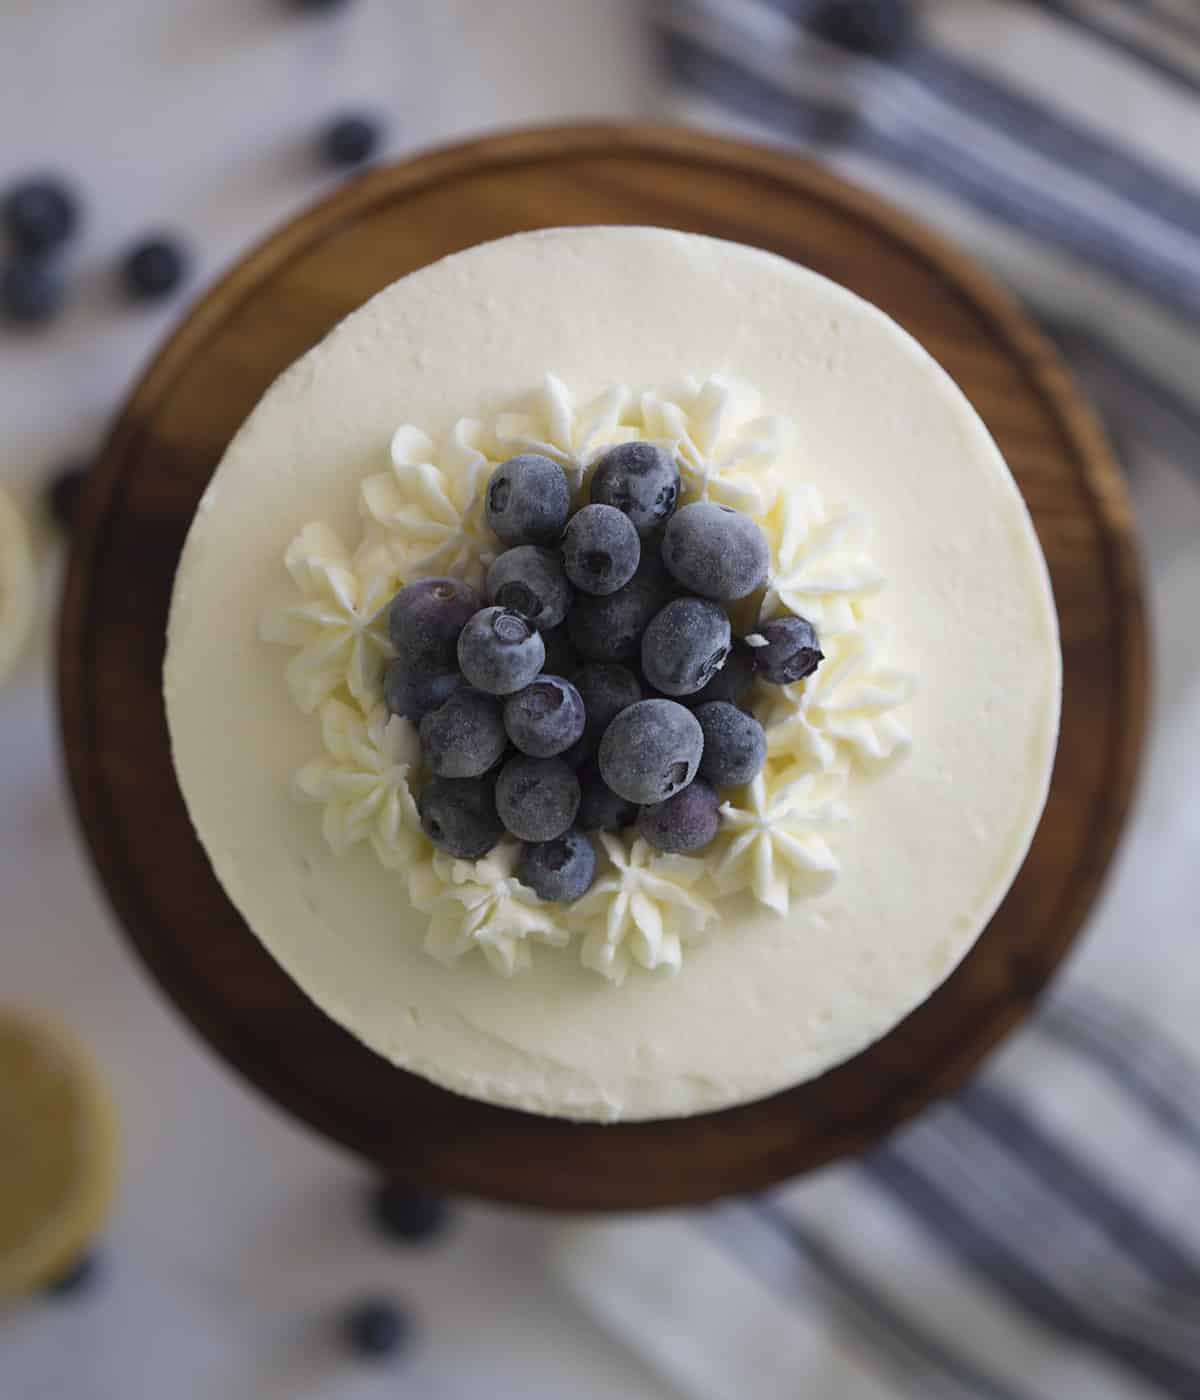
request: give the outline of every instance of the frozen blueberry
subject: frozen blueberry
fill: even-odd
[[[630,518],[612,506],[594,504],[583,507],[568,521],[562,542],[563,563],[568,578],[583,592],[593,595],[610,595],[634,578],[640,558],[640,544],[638,534]]]
[[[388,664],[384,678],[384,699],[390,713],[416,722],[445,703],[463,682],[459,672],[430,676],[414,674],[407,659],[399,656]]]
[[[406,1313],[391,1300],[383,1298],[366,1298],[352,1305],[345,1314],[343,1324],[346,1341],[355,1354],[368,1359],[381,1359],[397,1354],[403,1349],[411,1334],[411,1323]]]
[[[631,802],[641,805],[663,801],[694,780],[703,750],[703,734],[699,723],[690,711],[672,700],[653,699],[639,702],[620,712],[609,725],[600,744],[599,767],[605,783],[616,793]]]
[[[704,687],[724,665],[731,648],[731,631],[728,615],[716,604],[704,598],[679,598],[670,602],[654,616],[643,635],[641,647],[642,671],[650,685],[664,694],[672,696],[689,695]]]
[[[53,177],[39,176],[22,180],[9,189],[4,195],[0,211],[4,228],[16,249],[22,254],[35,255],[45,254],[68,240],[79,224],[79,208],[76,198],[68,187]]]
[[[613,792],[603,780],[597,762],[590,760],[580,769],[581,799],[576,821],[579,828],[585,831],[615,831],[632,825],[636,819],[638,810],[635,804]]]
[[[522,690],[506,699],[503,709],[503,724],[513,744],[524,754],[544,758],[562,754],[578,741],[584,733],[585,719],[584,702],[575,686],[563,678],[543,673]]]
[[[445,675],[458,670],[457,645],[461,630],[482,606],[480,597],[472,587],[457,578],[431,576],[414,582],[401,589],[390,605],[388,618],[389,636],[398,657],[406,663],[409,674],[414,677],[428,677]]]
[[[672,453],[659,445],[647,442],[632,442],[612,448],[597,463],[590,485],[591,502],[612,506],[628,516],[643,540],[668,520],[675,510],[680,492],[680,474]]]
[[[492,849],[503,835],[503,827],[496,810],[495,783],[490,777],[468,778],[450,778],[434,777],[422,789],[418,801],[422,829],[433,843],[453,856],[464,859],[479,859]]]
[[[180,285],[186,274],[189,260],[187,252],[178,239],[163,235],[144,238],[127,251],[121,265],[122,278],[127,293],[133,300],[152,301],[168,295]]]
[[[663,535],[662,558],[667,568],[686,589],[707,598],[728,602],[748,595],[764,583],[769,568],[769,547],[763,531],[751,518],[731,508],[707,501],[686,505],[671,518]]]
[[[371,158],[377,150],[382,138],[382,129],[379,122],[368,116],[352,113],[338,116],[325,128],[321,138],[321,152],[328,163],[336,167],[353,167]]]
[[[595,877],[596,859],[591,841],[580,830],[570,829],[558,838],[524,846],[517,868],[517,877],[543,899],[570,903],[580,898],[591,886]]]
[[[824,658],[815,629],[806,619],[798,616],[787,616],[770,621],[758,629],[767,644],[753,649],[756,672],[763,679],[774,684],[788,684],[805,678],[815,672]]]
[[[558,540],[567,522],[570,509],[570,489],[561,467],[549,458],[536,454],[521,454],[499,465],[489,480],[485,501],[487,524],[506,545],[553,544]]]
[[[545,657],[545,648],[539,632],[523,617],[514,611],[494,606],[480,610],[464,626],[459,636],[457,651],[459,666],[469,683],[492,694],[511,694],[527,686],[541,671]]]
[[[60,309],[64,296],[64,284],[56,268],[38,258],[26,257],[17,259],[6,266],[0,276],[0,304],[6,317],[14,323],[32,325],[47,321]]]
[[[580,665],[580,659],[570,639],[568,629],[565,623],[541,633],[545,649],[544,672],[571,678]]]
[[[712,784],[738,786],[749,783],[760,771],[765,761],[767,748],[765,731],[758,720],[728,702],[717,701],[704,704],[694,710],[704,735],[704,749],[700,767],[700,774]]]
[[[680,854],[698,850],[709,844],[716,834],[720,823],[719,801],[711,786],[700,778],[660,803],[642,807],[637,819],[637,831],[648,843],[665,852]]]
[[[450,1210],[444,1198],[401,1182],[386,1181],[374,1188],[370,1200],[371,1217],[381,1233],[389,1239],[407,1243],[422,1243],[433,1239],[444,1232],[450,1218]]]
[[[541,630],[554,628],[565,620],[574,594],[557,551],[543,547],[527,545],[506,550],[495,559],[487,572],[486,593],[488,602],[520,613]]]
[[[480,776],[497,763],[507,748],[508,743],[501,704],[494,696],[463,686],[455,690],[444,703],[421,719],[419,730],[422,754],[427,766],[435,775],[448,778],[468,778]]]
[[[623,587],[606,596],[577,595],[567,620],[568,633],[579,655],[592,662],[617,662],[637,657],[642,635],[650,620],[672,594],[664,582],[665,572],[657,563],[647,563],[643,555],[643,565],[633,579]]]
[[[64,531],[68,531],[73,524],[79,500],[87,475],[87,467],[72,463],[62,467],[49,482],[45,494],[45,505],[53,521]]]
[[[619,712],[642,699],[642,687],[636,675],[627,667],[617,664],[593,663],[580,668],[575,677],[575,684],[586,710],[586,731],[593,743],[598,744],[608,726]]]
[[[540,758],[518,755],[507,762],[501,770],[496,785],[496,809],[505,828],[524,842],[546,842],[560,836],[573,824],[580,801],[580,785],[575,773],[560,757]]]
[[[888,57],[898,52],[910,39],[914,28],[912,12],[908,0],[819,0],[809,17],[809,25],[819,36],[853,51],[877,57]]]
[[[71,1298],[92,1290],[101,1279],[103,1272],[103,1259],[98,1250],[89,1250],[83,1254],[64,1272],[47,1285],[45,1292],[52,1298]]]
[[[726,701],[736,704],[747,695],[754,681],[754,658],[753,649],[740,639],[734,641],[729,655],[723,667],[700,691],[686,697],[685,702],[691,707],[714,701]]]

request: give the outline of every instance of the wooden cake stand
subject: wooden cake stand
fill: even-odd
[[[59,660],[61,718],[71,785],[98,873],[135,947],[164,990],[218,1052],[276,1102],[389,1173],[437,1189],[561,1209],[656,1207],[751,1191],[860,1149],[965,1080],[989,1049],[1022,1019],[1078,934],[1113,852],[1134,786],[1146,712],[1146,646],[1142,594],[1128,498],[1105,443],[1055,354],[1011,299],[970,261],[900,213],[797,158],[691,132],[605,124],[493,136],[369,173],[268,238],[194,308],[136,386],[90,479],[77,524],[62,615]],[[354,307],[396,278],[450,252],[521,229],[611,223],[657,224],[755,244],[821,271],[874,301],[912,332],[960,383],[996,437],[1024,492],[1049,562],[1062,625],[1066,677],[1062,734],[1048,807],[1023,870],[996,917],[957,972],[883,1041],[817,1080],[744,1107],[685,1120],[606,1126],[551,1120],[476,1103],[391,1067],[323,1015],[273,961],[222,892],[189,823],[171,764],[160,682],[171,581],[195,507],[231,436],[276,375]]]

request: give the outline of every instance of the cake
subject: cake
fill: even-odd
[[[197,511],[175,579],[164,686],[176,769],[190,815],[218,878],[254,933],[317,1005],[381,1055],[454,1091],[526,1111],[605,1122],[689,1115],[753,1100],[818,1075],[883,1035],[943,982],[978,937],[1021,866],[1045,801],[1057,738],[1061,669],[1053,596],[1029,515],[996,445],[962,393],[929,355],[881,311],[814,272],[757,249],[663,229],[617,227],[543,230],[471,248],[405,277],[352,314],[273,384],[230,445]],[[596,866],[581,894],[539,896],[524,844],[500,830],[486,850],[446,847],[426,763],[463,762],[461,743],[431,759],[429,733],[387,686],[399,670],[392,602],[402,588],[436,577],[480,601],[509,543],[487,490],[513,458],[557,464],[574,531],[604,462],[637,442],[674,462],[680,491],[663,528],[639,530],[642,568],[666,559],[670,541],[715,512],[764,540],[763,577],[696,608],[722,609],[751,688],[735,698],[762,727],[766,759],[751,781],[715,786],[701,817],[720,816],[697,849],[673,847],[648,817],[578,837]],[[774,627],[795,616],[812,628],[816,665],[795,681],[767,680]],[[674,631],[640,651],[642,694],[691,727],[695,690],[663,694]],[[701,591],[736,547],[719,549],[682,593]],[[606,745],[629,768],[646,761],[624,731]]]

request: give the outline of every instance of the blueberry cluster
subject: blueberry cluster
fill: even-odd
[[[490,566],[483,596],[460,580],[430,576],[404,587],[389,607],[389,632],[396,654],[385,676],[385,696],[389,710],[418,724],[424,762],[431,775],[417,800],[423,829],[435,846],[458,858],[479,859],[508,832],[524,843],[517,875],[543,898],[571,902],[586,892],[595,877],[596,856],[587,832],[631,828],[657,849],[678,854],[699,850],[713,840],[720,822],[717,788],[750,783],[766,760],[766,737],[757,719],[739,707],[756,679],[783,685],[812,674],[823,659],[815,629],[803,618],[788,615],[771,621],[749,642],[734,638],[725,606],[763,587],[770,561],[767,539],[752,518],[710,501],[679,506],[680,476],[672,454],[652,442],[615,446],[596,464],[588,502],[572,514],[570,489],[560,465],[542,455],[522,454],[496,467],[485,494],[486,522],[507,547]]]

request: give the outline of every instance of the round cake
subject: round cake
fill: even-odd
[[[978,937],[1021,866],[1046,798],[1057,735],[1062,665],[1047,571],[1025,506],[995,443],[961,392],[928,353],[877,308],[806,268],[742,245],[659,229],[610,227],[521,234],[454,255],[398,281],[351,315],[273,384],[231,444],[199,507],[176,575],[164,683],[176,770],[193,823],[226,892],[267,948],[317,1005],[381,1055],[452,1090],[530,1112],[609,1121],[688,1115],[756,1099],[817,1075],[881,1037],[946,978]]]

